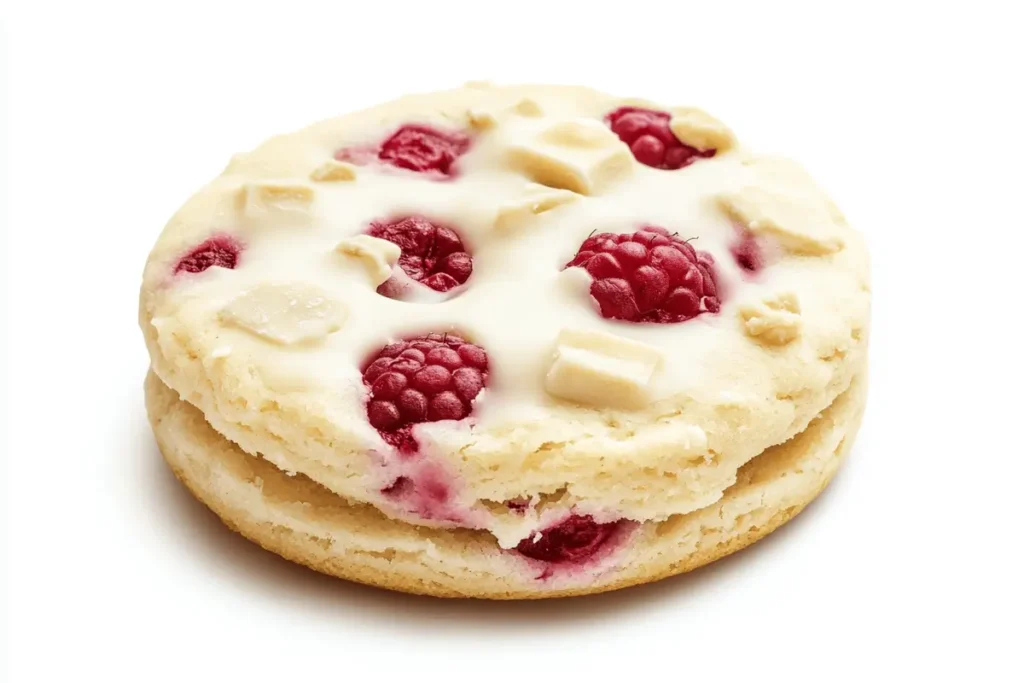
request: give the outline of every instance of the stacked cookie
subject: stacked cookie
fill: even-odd
[[[140,320],[153,364],[145,386],[150,418],[162,453],[180,480],[231,527],[274,553],[339,577],[404,591],[444,596],[535,598],[600,592],[684,572],[746,546],[793,517],[829,482],[856,433],[865,402],[869,305],[868,259],[862,239],[798,165],[743,149],[723,124],[696,108],[668,108],[579,88],[467,86],[459,90],[409,97],[274,138],[238,157],[169,221],[148,259],[141,293]]]

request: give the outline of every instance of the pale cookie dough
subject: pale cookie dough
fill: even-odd
[[[201,455],[191,446],[200,432],[226,439],[279,477],[282,472],[344,506],[423,539],[464,538],[505,554],[480,559],[491,573],[526,562],[517,550],[547,542],[556,526],[581,517],[629,544],[661,525],[715,509],[761,452],[795,439],[865,372],[869,331],[868,257],[863,240],[805,171],[793,162],[753,154],[721,121],[693,106],[658,106],[572,86],[471,87],[407,97],[271,139],[251,152],[238,155],[170,219],[146,262],[138,312],[155,375],[196,410],[191,436],[161,434],[161,445],[183,479],[230,523],[278,552],[360,580],[374,563],[340,567],[341,557],[268,542],[260,531],[270,507],[251,521],[233,495],[217,496],[187,465]],[[607,234],[644,242],[645,261],[616,282],[587,258],[582,246]],[[401,352],[431,370],[394,377],[398,354],[371,377],[371,361],[394,341],[431,333],[433,340]],[[478,590],[432,577],[422,592],[499,594],[494,585]],[[657,260],[655,250],[663,242],[685,256],[685,263]],[[632,299],[619,307],[615,287],[630,288]],[[557,591],[519,586],[508,595]],[[374,550],[394,559],[398,549]]]
[[[417,527],[388,518],[371,506],[345,500],[302,475],[288,476],[261,458],[249,456],[215,432],[197,411],[150,373],[146,383],[147,407],[160,449],[178,478],[229,527],[271,551],[324,573],[379,587],[434,596],[503,599],[534,599],[596,593],[652,581],[689,571],[752,544],[796,515],[828,484],[851,445],[863,414],[867,384],[861,376],[799,436],[767,451],[746,464],[718,502],[699,511],[643,524],[629,532],[629,540],[594,566],[540,577],[536,564],[500,549],[487,532]]]

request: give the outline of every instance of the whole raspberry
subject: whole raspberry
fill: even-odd
[[[708,158],[715,155],[716,149],[700,150],[683,143],[677,139],[670,129],[671,116],[668,112],[632,107],[622,107],[607,115],[606,120],[614,133],[629,146],[634,156],[639,162],[652,167],[665,170],[674,170],[687,166],[698,158]]]
[[[671,323],[685,321],[704,312],[718,312],[720,305],[711,255],[694,249],[688,242],[660,227],[647,226],[632,234],[601,233],[590,236],[584,241],[575,257],[565,267],[582,267],[594,278],[589,291],[599,305],[602,317],[638,322]]]
[[[518,552],[530,558],[552,563],[565,563],[582,562],[596,553],[613,535],[620,526],[620,522],[614,522],[599,524],[590,516],[573,515],[556,525],[542,531],[540,538],[534,541],[532,537],[523,540],[516,547]]]
[[[398,263],[410,278],[438,292],[445,292],[465,282],[472,272],[472,259],[459,236],[452,228],[434,223],[424,218],[413,216],[387,222],[373,222],[367,232],[369,235],[392,242],[402,248]],[[383,295],[396,299],[402,288],[389,279],[376,290]]]
[[[482,348],[455,335],[435,333],[411,338],[387,345],[377,353],[363,369],[362,378],[369,391],[367,413],[370,424],[377,429],[388,443],[405,452],[416,451],[417,445],[410,432],[415,423],[464,419],[472,410],[472,402],[486,385],[488,376],[488,356]]]
[[[470,145],[470,139],[463,133],[442,131],[423,125],[404,125],[382,143],[378,156],[380,160],[395,166],[419,172],[432,171],[451,176],[454,170],[452,167],[457,158],[466,152]]]
[[[219,235],[210,238],[195,247],[180,259],[173,270],[175,274],[183,271],[193,273],[198,273],[213,267],[219,267],[229,269],[235,269],[242,246],[233,238],[226,235]]]

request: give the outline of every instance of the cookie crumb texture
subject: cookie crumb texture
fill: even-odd
[[[172,217],[149,257],[141,290],[140,320],[152,361],[146,401],[161,450],[179,478],[232,527],[270,550],[329,574],[404,591],[446,596],[532,598],[600,592],[686,571],[749,544],[797,513],[827,483],[856,432],[865,397],[870,287],[864,242],[806,172],[790,160],[757,155],[740,145],[728,127],[701,109],[624,99],[582,88],[546,86],[470,87],[412,96],[274,138],[232,162]]]

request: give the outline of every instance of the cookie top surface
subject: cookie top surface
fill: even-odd
[[[139,312],[156,372],[227,437],[289,471],[301,471],[343,495],[385,505],[389,486],[427,463],[444,471],[460,504],[431,517],[468,524],[492,502],[558,494],[574,507],[593,503],[594,513],[645,519],[694,510],[719,496],[743,462],[800,431],[843,390],[864,360],[868,321],[868,259],[862,240],[804,170],[788,160],[758,156],[741,147],[727,127],[699,109],[666,107],[578,88],[547,86],[472,87],[409,97],[274,138],[231,161],[222,174],[188,201],[168,223],[146,263]]]

